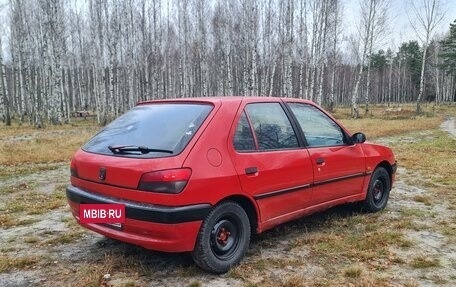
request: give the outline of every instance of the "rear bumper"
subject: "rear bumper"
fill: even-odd
[[[164,206],[160,206],[112,198],[97,194],[87,192],[70,184],[66,190],[67,199],[74,217],[79,221],[79,205],[82,203],[118,203],[125,204],[126,219],[120,230],[106,225],[89,223],[79,224],[91,230],[111,238],[141,246],[145,248],[159,251],[172,252],[184,252],[193,250],[198,232],[202,221],[207,215],[212,207],[208,204],[202,204],[179,207]]]

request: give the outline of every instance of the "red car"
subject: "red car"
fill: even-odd
[[[149,249],[168,252],[191,252],[196,264],[208,271],[222,274],[241,261],[248,247],[252,232],[260,233],[285,222],[341,204],[361,201],[367,211],[375,212],[385,208],[395,176],[396,162],[392,150],[386,147],[365,142],[365,135],[361,133],[350,134],[337,120],[310,101],[291,98],[253,97],[227,97],[223,98],[196,98],[142,102],[107,126],[76,152],[71,163],[71,182],[66,191],[69,204],[76,220],[81,221],[80,208],[85,204],[120,204],[125,207],[126,220],[121,224],[81,223],[84,227],[109,237]]]

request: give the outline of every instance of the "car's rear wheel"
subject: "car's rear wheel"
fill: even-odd
[[[371,177],[366,197],[363,206],[368,212],[377,212],[384,209],[386,206],[388,201],[391,185],[390,176],[386,169],[382,167],[376,168]]]
[[[236,203],[231,201],[226,201],[214,207],[207,217],[204,221],[199,231],[195,248],[191,254],[196,264],[205,270],[216,273],[222,273],[226,272],[234,265],[238,264],[244,256],[250,241],[250,224],[248,216],[242,207]]]

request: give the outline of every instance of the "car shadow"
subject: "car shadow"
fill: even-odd
[[[258,243],[267,242],[269,240],[274,240],[280,237],[286,237],[292,234],[301,234],[305,232],[309,233],[326,227],[330,221],[348,218],[358,214],[365,214],[365,211],[361,209],[359,203],[351,203],[347,204],[336,206],[321,212],[314,213],[314,214],[284,223],[272,229],[266,231],[258,235],[254,235],[252,238],[252,243]]]

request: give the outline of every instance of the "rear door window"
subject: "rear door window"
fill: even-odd
[[[146,158],[170,156],[180,153],[183,150],[204,121],[212,109],[212,105],[206,104],[174,103],[162,103],[158,104],[152,104],[140,105],[132,109],[112,122],[83,146],[83,150],[100,154],[113,155],[113,151],[108,147],[119,147],[123,146],[142,147],[135,151],[132,147],[123,152],[116,153],[115,156],[140,157]],[[147,152],[143,148],[154,150],[162,150],[170,152]]]
[[[235,133],[234,144],[235,149],[239,151],[246,151],[255,149],[262,150],[275,150],[295,148],[299,147],[298,141],[296,135],[288,118],[282,107],[279,103],[256,103],[247,105],[243,114],[240,119]],[[252,134],[252,129],[255,134]]]

